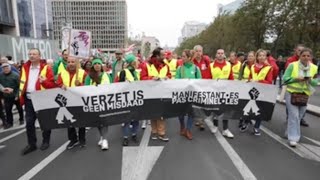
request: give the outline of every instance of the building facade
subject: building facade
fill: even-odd
[[[232,2],[225,5],[219,4],[218,7],[218,14],[228,13],[232,14],[235,13],[236,10],[240,8],[242,4],[245,0],[236,0]]]
[[[62,0],[52,0],[53,30],[54,28],[54,39],[59,40],[61,48],[61,28],[67,23],[71,23],[73,29],[89,30],[92,34],[92,49],[100,49],[104,51],[112,52],[118,49],[126,47],[127,35],[127,7],[126,0],[70,0],[66,1]]]
[[[204,30],[206,29],[207,25],[207,24],[194,21],[188,21],[190,22],[185,22],[185,23],[181,31],[181,37],[179,37],[178,42],[179,44],[185,40],[186,39],[195,36],[199,34]]]

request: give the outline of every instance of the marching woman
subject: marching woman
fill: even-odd
[[[287,128],[289,144],[292,147],[296,147],[297,143],[300,139],[301,134],[300,129],[300,121],[305,113],[309,96],[313,94],[314,90],[313,86],[317,86],[318,82],[316,77],[318,69],[316,65],[312,64],[309,60],[312,55],[312,51],[306,48],[301,51],[299,60],[290,64],[287,68],[283,77],[284,82],[287,84],[287,88],[285,96],[287,111],[288,109],[288,119]]]
[[[251,73],[249,77],[250,82],[255,82],[267,84],[272,84],[273,78],[272,66],[268,63],[267,58],[267,53],[265,50],[259,49],[256,53],[256,61],[254,65],[252,65],[251,69]],[[256,120],[253,130],[253,134],[257,136],[261,136],[260,129],[261,119],[260,117],[256,117],[255,116]],[[241,132],[245,132],[248,128],[251,119],[247,116],[243,117],[243,118],[245,122],[240,129]]]
[[[126,68],[119,72],[118,76],[118,80],[115,81],[122,82],[128,82],[139,81],[140,79],[140,75],[137,69],[139,66],[139,62],[136,57],[132,54],[128,54],[125,58]],[[128,146],[129,144],[130,125],[132,126],[131,131],[131,138],[133,142],[138,143],[137,134],[139,125],[139,121],[137,121],[133,120],[133,121],[125,123],[124,122],[123,131],[123,146]]]
[[[85,85],[93,85],[106,84],[110,84],[110,78],[108,74],[103,70],[103,65],[102,60],[97,58],[92,61],[92,66],[88,73],[88,74],[85,80]],[[109,146],[108,147],[108,142],[106,136],[108,129],[108,127],[105,127],[102,125],[98,127],[98,128],[100,136],[100,140],[98,141],[98,145],[100,146],[102,150],[108,150]]]
[[[239,75],[239,80],[248,81],[251,74],[251,68],[252,66],[255,62],[255,53],[254,51],[250,51],[248,54],[247,60],[243,62]]]
[[[183,65],[179,67],[178,68],[175,77],[177,79],[200,79],[202,78],[200,69],[195,65],[194,64],[192,60],[193,54],[189,51],[191,50],[184,50],[182,54]],[[187,118],[187,124],[185,127],[185,115],[182,115],[178,117],[180,122],[180,135],[185,136],[187,139],[192,140],[192,135],[191,130],[193,123],[192,111],[192,107],[190,106],[188,106],[187,113],[188,114]]]

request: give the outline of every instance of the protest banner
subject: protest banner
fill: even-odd
[[[33,105],[40,121],[41,128],[45,129],[62,128],[73,126],[76,127],[96,127],[102,125],[112,125],[130,121],[134,119],[139,120],[149,119],[161,117],[167,118],[176,116],[187,113],[190,108],[203,110],[205,115],[214,115],[219,116],[224,113],[224,119],[237,120],[243,116],[259,117],[263,120],[268,121],[271,119],[275,103],[276,103],[277,89],[274,85],[269,85],[258,83],[248,83],[240,81],[214,80],[186,80],[180,80],[146,81],[115,83],[110,85],[92,86],[86,86],[71,88],[64,90],[58,88],[44,91],[35,92],[31,94]]]

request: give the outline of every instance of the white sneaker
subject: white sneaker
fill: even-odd
[[[296,147],[297,146],[297,142],[293,141],[290,141],[289,144],[291,147]]]
[[[141,128],[144,129],[145,129],[147,125],[147,121],[145,120],[143,120],[142,123]]]
[[[100,138],[99,143],[98,141],[98,146],[102,146],[103,138]]]
[[[108,150],[109,149],[108,142],[106,139],[103,139],[101,147],[102,150]]]
[[[213,126],[212,130],[211,128],[211,133],[215,134],[218,130],[218,127],[217,126]]]
[[[228,130],[224,130],[222,134],[224,136],[228,138],[234,138],[234,135],[227,129]]]

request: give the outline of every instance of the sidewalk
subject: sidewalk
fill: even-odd
[[[313,105],[309,104],[307,106],[307,112],[313,115],[318,116],[320,117],[320,107],[318,106]],[[279,99],[280,96],[277,96],[277,102],[283,104],[285,104],[285,100],[282,101],[282,103]]]

